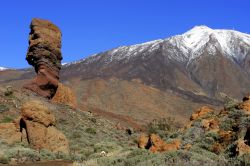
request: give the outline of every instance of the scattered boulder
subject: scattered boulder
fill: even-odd
[[[233,157],[240,156],[250,152],[250,125],[249,121],[250,117],[250,96],[248,95],[242,99],[244,101],[238,104],[235,104],[229,107],[226,107],[219,113],[214,112],[213,109],[207,107],[203,107],[193,114],[190,119],[190,124],[185,128],[181,131],[183,135],[190,135],[190,131],[198,131],[194,134],[199,134],[198,140],[194,139],[190,141],[190,138],[184,138],[184,142],[192,143],[190,144],[194,145],[201,140],[210,140],[212,144],[205,145],[213,152],[217,154],[223,153],[230,150],[230,155]],[[201,127],[204,130],[200,130]],[[231,147],[229,150],[227,147]],[[236,149],[232,147],[236,147]]]
[[[250,110],[250,101],[249,97],[244,97],[243,102],[236,105],[236,104],[229,107],[225,107],[221,112],[217,112],[210,108],[205,106],[201,108],[192,115],[190,119],[190,123],[185,127],[177,131],[178,135],[174,137],[176,139],[170,143],[167,143],[161,139],[158,135],[154,134],[147,135],[143,134],[139,137],[138,142],[138,147],[141,148],[150,150],[152,152],[162,152],[175,151],[179,149],[188,150],[194,150],[197,148],[204,148],[218,155],[225,154],[231,157],[236,157],[250,154],[250,122],[249,124],[250,116],[249,114]]]
[[[149,140],[149,141],[152,146],[148,149],[152,152],[162,152],[175,151],[179,149],[181,143],[180,140],[175,140],[171,143],[167,143],[162,140],[159,136],[155,134],[151,134]]]
[[[203,129],[204,128],[206,129],[204,130],[211,131],[219,131],[219,120],[215,118],[210,118],[212,119],[204,119],[201,121]]]
[[[242,109],[243,110],[248,114],[250,114],[250,100],[245,100],[244,102],[240,103],[237,107],[238,109]]]
[[[192,115],[190,118],[191,121],[195,120],[204,116],[209,113],[214,112],[214,110],[206,106],[204,106],[199,109],[194,113]]]
[[[60,83],[59,82],[57,90],[53,98],[52,97],[52,102],[57,103],[65,104],[70,106],[74,108],[78,107],[77,106],[77,103],[75,95],[70,88]]]
[[[31,30],[29,36],[29,45],[28,52],[26,58],[29,64],[35,68],[37,75],[30,83],[25,85],[24,87],[44,97],[48,98],[52,98],[56,92],[58,86],[59,80],[59,72],[61,68],[61,62],[62,58],[61,51],[61,32],[59,28],[55,25],[49,21],[36,18],[32,20],[30,27]]]
[[[148,136],[144,134],[140,136],[138,142],[138,147],[141,148],[148,149],[152,152],[164,152],[175,151],[179,149],[181,144],[180,140],[175,140],[171,143],[167,143],[161,139],[158,135],[154,134],[151,134]]]
[[[149,136],[145,134],[143,134],[139,136],[138,143],[138,147],[144,149],[142,148],[149,149],[147,146],[149,141]]]
[[[241,139],[237,141],[237,149],[236,150],[239,156],[241,156],[245,154],[250,153],[250,146],[246,144],[244,140],[242,139]]]

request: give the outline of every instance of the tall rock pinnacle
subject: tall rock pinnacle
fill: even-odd
[[[55,25],[49,21],[36,18],[32,20],[30,27],[31,30],[29,36],[29,46],[27,54],[26,59],[30,65],[34,66],[37,75],[30,83],[25,85],[24,87],[44,97],[49,98],[53,97],[57,89],[59,81],[59,72],[61,68],[61,62],[62,58],[61,51],[61,37],[62,35],[60,29]]]

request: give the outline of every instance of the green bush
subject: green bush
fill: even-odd
[[[225,102],[224,107],[225,109],[229,109],[234,108],[236,107],[238,103],[232,99],[230,99],[228,98]]]
[[[2,104],[0,104],[0,113],[4,112],[9,111],[9,109],[6,105]]]
[[[9,160],[8,158],[4,156],[0,156],[0,163],[3,164],[8,164]]]
[[[4,93],[5,96],[9,96],[8,97],[13,95],[13,90],[11,86],[8,86],[6,89],[6,91]]]
[[[227,131],[232,130],[233,126],[235,122],[234,119],[229,118],[225,118],[227,119],[222,120],[220,124],[219,125],[220,129]]]
[[[237,108],[231,108],[229,113],[228,117],[233,119],[237,119],[243,116],[245,116],[245,115],[244,111],[236,109]]]
[[[242,128],[248,128],[248,127],[250,124],[250,116],[245,116],[247,117],[242,117],[240,120],[240,122],[239,127]]]
[[[85,131],[90,134],[91,134],[95,135],[96,133],[96,129],[92,128],[87,128]]]
[[[250,165],[250,154],[248,153],[249,154],[245,154],[237,158],[239,164],[240,163],[242,165],[248,165],[246,166]]]
[[[75,161],[79,161],[80,162],[86,159],[84,156],[77,154],[73,154],[75,155],[71,155],[70,154],[69,159],[65,154],[63,158],[60,159]]]
[[[42,160],[52,160],[56,159],[56,158],[55,154],[45,149],[41,149],[43,150],[40,150],[39,154]]]
[[[77,132],[74,132],[72,135],[73,138],[81,138],[81,134]]]
[[[161,137],[165,137],[169,135],[173,132],[175,132],[180,128],[180,124],[177,123],[174,118],[168,117],[169,118],[156,119],[149,123],[148,123],[146,127],[147,129],[148,134],[154,133],[160,135]]]
[[[208,137],[206,138],[210,137],[215,141],[219,140],[219,136],[217,132],[210,132],[206,133],[205,137]]]
[[[234,143],[229,145],[228,145],[225,150],[224,154],[226,158],[232,158],[236,157],[237,154],[236,149],[237,147],[236,143]]]
[[[192,128],[188,128],[184,134],[182,136],[183,144],[193,144],[195,142],[199,142],[204,135],[204,129],[199,127],[190,127]]]
[[[14,147],[15,148],[11,148],[7,150],[5,154],[6,154],[7,158],[21,158],[26,157],[27,159],[27,161],[38,161],[40,160],[39,153],[36,151],[32,149],[28,148]]]

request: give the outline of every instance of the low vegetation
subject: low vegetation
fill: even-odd
[[[92,165],[109,166],[132,166],[136,165],[140,166],[150,165],[154,166],[163,165],[192,165],[196,166],[205,165],[246,165],[250,164],[250,154],[237,155],[235,140],[239,137],[244,136],[244,132],[237,132],[241,129],[249,127],[250,121],[249,115],[246,115],[243,110],[237,108],[235,103],[226,103],[225,108],[227,115],[220,118],[219,129],[226,131],[231,131],[241,134],[237,135],[232,135],[229,142],[222,140],[221,136],[215,131],[205,131],[202,120],[214,118],[220,113],[217,112],[209,113],[205,116],[194,120],[189,127],[184,128],[172,118],[166,118],[152,121],[145,126],[146,130],[145,132],[149,134],[154,133],[159,135],[164,141],[169,142],[175,139],[180,139],[182,143],[180,150],[160,153],[153,153],[145,149],[138,149],[136,140],[142,132],[134,131],[130,134],[124,129],[118,130],[115,124],[100,117],[98,117],[87,111],[77,110],[65,105],[47,103],[56,118],[56,127],[63,132],[69,141],[70,147],[70,154],[54,153],[44,149],[34,150],[28,145],[23,143],[7,144],[4,140],[0,140],[0,163],[4,164],[8,163],[19,162],[49,160],[66,160],[71,161],[88,166]],[[1,123],[7,123],[13,121],[12,116],[7,115],[2,118]],[[191,145],[188,150],[185,146],[189,144]],[[226,149],[221,153],[221,146]],[[14,100],[19,98],[15,97],[11,98]],[[14,108],[11,104],[7,106]],[[7,109],[4,105],[2,108]]]

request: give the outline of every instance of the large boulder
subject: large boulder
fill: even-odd
[[[61,37],[62,35],[60,29],[55,25],[49,21],[36,18],[32,20],[30,27],[31,30],[29,36],[29,46],[27,54],[26,59],[30,65],[34,66],[37,75],[30,83],[25,85],[24,88],[31,90],[40,95],[48,98],[52,98],[56,92],[58,86],[59,80],[59,72],[61,68],[61,62],[62,58],[61,51]]]
[[[69,145],[68,141],[63,133],[58,130],[55,126],[56,121],[54,116],[45,103],[37,100],[34,100],[24,103],[21,109],[21,116],[12,122],[10,123],[6,123],[0,124],[0,139],[8,143],[9,144],[13,144],[17,142],[23,142],[24,144],[28,144],[35,149],[39,150],[40,149],[46,149],[53,152],[58,152],[69,153]]]
[[[155,134],[151,134],[149,138],[149,141],[151,145],[152,146],[148,149],[152,152],[164,152],[175,151],[179,149],[181,144],[180,140],[177,139],[170,143],[167,143],[160,138],[159,136]]]
[[[55,118],[54,116],[46,105],[40,101],[30,101],[24,104],[21,110],[20,129],[21,133],[24,129],[26,134],[27,135],[23,134],[22,136],[22,140],[28,139],[27,140],[27,141],[30,145],[36,149],[47,149],[53,152],[60,152],[69,153],[69,145],[67,140],[63,133],[62,133],[56,129],[55,124]]]
[[[204,119],[201,121],[202,125],[203,128],[207,131],[219,131],[219,120],[216,118],[209,118],[211,119],[207,118],[209,119]]]
[[[149,142],[149,136],[145,134],[141,134],[139,137],[138,142],[138,146],[139,148],[143,148],[147,149],[147,146]]]
[[[171,142],[172,143],[167,143],[161,139],[158,135],[154,134],[147,135],[143,134],[139,137],[138,142],[138,147],[144,149],[148,149],[152,152],[164,152],[175,151],[179,149],[181,144],[180,140],[177,139]]]
[[[21,116],[23,120],[28,120],[30,121],[39,123],[45,126],[46,127],[50,126],[55,125],[55,118],[54,116],[45,104],[40,101],[36,100],[32,100],[34,101],[27,102],[24,104],[23,105],[21,109]]]
[[[206,106],[204,106],[200,108],[196,111],[195,110],[195,114],[194,112],[190,118],[191,121],[195,120],[199,118],[201,118],[208,114],[209,113],[214,112],[214,110]]]

